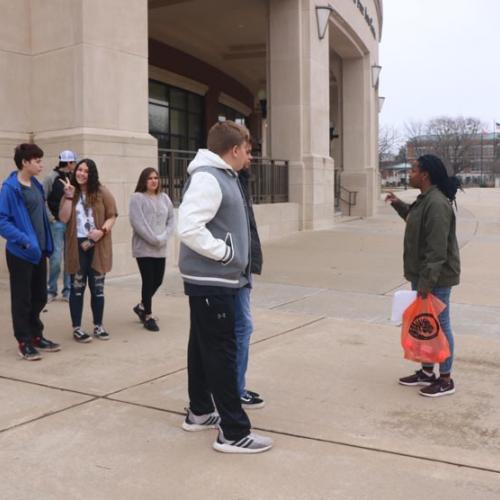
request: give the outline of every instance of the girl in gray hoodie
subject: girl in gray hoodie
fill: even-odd
[[[147,330],[154,331],[159,331],[159,327],[152,315],[152,298],[162,283],[164,275],[168,240],[174,229],[174,214],[172,202],[166,193],[160,191],[160,184],[158,171],[153,168],[145,168],[141,173],[135,190],[129,202],[129,218],[133,230],[132,245],[132,255],[137,261],[142,280],[141,302],[132,309],[137,315]]]

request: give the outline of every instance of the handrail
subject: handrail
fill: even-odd
[[[340,189],[340,200],[347,204],[348,206],[348,214],[350,217],[351,213],[351,207],[355,205],[356,205],[358,191],[351,191],[340,185],[339,187]],[[347,195],[347,199],[341,196],[344,191]]]

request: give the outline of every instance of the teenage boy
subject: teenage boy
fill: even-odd
[[[236,380],[235,293],[248,283],[250,230],[247,210],[237,175],[249,160],[251,150],[249,133],[246,128],[231,121],[214,124],[208,135],[208,149],[200,149],[188,168],[189,177],[178,215],[178,231],[181,242],[179,264],[186,294],[189,298],[191,324],[188,348],[188,387],[190,402],[182,427],[189,432],[219,427],[218,436],[212,447],[217,451],[231,453],[259,453],[271,448],[273,440],[250,432],[250,421],[242,408]]]
[[[14,333],[19,345],[19,356],[30,361],[42,359],[37,349],[54,352],[60,350],[60,346],[44,337],[43,332],[44,326],[40,319],[40,314],[47,301],[47,285],[46,260],[53,250],[53,242],[45,204],[43,188],[35,177],[43,170],[42,160],[43,152],[36,144],[21,144],[15,148],[14,160],[18,170],[11,173],[3,183],[0,193],[0,235],[6,239],[6,259],[10,276],[11,310]]]
[[[59,208],[60,202],[64,194],[64,184],[60,181],[69,179],[76,165],[76,156],[74,152],[69,150],[65,150],[60,153],[58,166],[55,167],[50,174],[45,177],[43,185],[47,202],[48,213],[54,246],[54,250],[49,260],[49,272],[47,288],[48,294],[47,302],[51,302],[57,298],[58,286],[58,280],[61,269],[61,265],[64,261],[63,252],[66,228],[66,224],[59,220]],[[63,280],[62,299],[67,302],[69,301],[70,287],[70,274],[63,272]]]

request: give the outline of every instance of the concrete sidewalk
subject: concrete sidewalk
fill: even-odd
[[[48,337],[63,344],[61,353],[47,353],[41,362],[30,363],[16,359],[16,347],[11,334],[7,285],[0,287],[0,313],[3,325],[0,349],[0,499],[220,499],[237,500],[422,499],[500,499],[500,392],[497,385],[500,373],[500,189],[474,189],[458,196],[458,215],[463,273],[462,284],[452,292],[452,320],[456,337],[455,395],[435,400],[418,396],[418,389],[399,386],[396,378],[411,373],[416,366],[402,359],[398,329],[388,322],[392,292],[407,285],[402,275],[402,238],[405,225],[391,209],[382,205],[377,218],[340,223],[331,231],[303,232],[264,246],[264,275],[256,280],[253,296],[255,326],[247,386],[264,394],[267,406],[248,413],[255,428],[275,439],[275,447],[268,453],[252,456],[222,455],[210,449],[216,432],[186,433],[180,427],[187,402],[186,365],[188,306],[177,271],[170,269],[155,304],[162,332],[155,334],[144,330],[130,310],[140,297],[138,276],[107,281],[105,323],[112,335],[111,341],[81,345],[72,341],[67,303],[52,302],[44,316]],[[411,199],[417,193],[408,191],[402,195]]]

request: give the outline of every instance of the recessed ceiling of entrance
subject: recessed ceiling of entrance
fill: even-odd
[[[174,47],[198,58],[214,66],[238,80],[255,93],[261,88],[266,78],[267,0],[149,0],[149,37]]]

